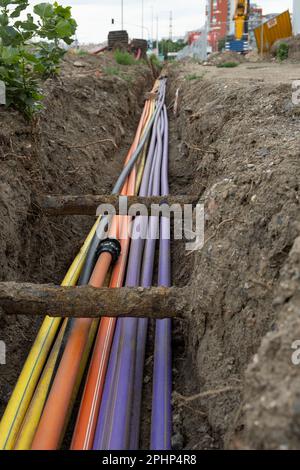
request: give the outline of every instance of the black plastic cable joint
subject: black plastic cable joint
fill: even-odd
[[[113,263],[116,263],[121,253],[121,245],[119,241],[119,240],[112,238],[108,238],[102,241],[101,241],[99,246],[97,250],[97,256],[99,256],[103,253],[107,253],[111,254]]]

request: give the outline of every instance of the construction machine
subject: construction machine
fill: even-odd
[[[246,53],[249,49],[248,28],[248,23],[250,11],[250,0],[236,0],[235,3],[234,16],[233,18],[235,26],[235,32],[233,36],[228,36],[226,43],[226,50],[231,51],[242,53]]]

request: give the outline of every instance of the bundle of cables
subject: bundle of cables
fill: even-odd
[[[137,449],[139,445],[143,380],[148,320],[127,318],[77,319],[63,319],[46,317],[42,325],[24,366],[0,424],[0,449],[60,449],[86,370],[88,371],[70,449],[109,449],[114,450]],[[152,286],[157,238],[159,239],[158,282],[161,286],[170,286],[170,222],[168,217],[119,215],[111,217],[99,217],[63,281],[62,286],[90,285],[97,288],[107,285],[114,288],[141,286],[148,287]],[[166,79],[162,78],[155,83],[150,99],[146,101],[135,137],[126,159],[124,168],[113,190],[113,194],[149,196],[167,195],[169,191],[168,184],[168,117],[165,103]],[[171,320],[157,320],[155,331],[151,441],[151,449],[171,449]],[[109,227],[108,238],[103,237]]]

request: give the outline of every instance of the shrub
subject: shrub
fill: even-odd
[[[225,63],[218,64],[217,67],[220,68],[233,68],[238,66],[240,64],[236,62],[223,62]]]
[[[88,53],[87,51],[82,49],[77,49],[79,50],[75,50],[75,54],[79,56],[80,57],[85,57],[89,54]]]
[[[112,65],[111,67],[107,67],[105,68],[105,72],[107,75],[114,76],[119,76],[120,74],[120,69],[117,67],[113,67]]]
[[[58,4],[42,3],[34,6],[34,13],[39,17],[36,21],[29,12],[24,20],[19,19],[21,13],[26,10],[29,5],[29,0],[0,0],[0,78],[6,85],[7,106],[13,106],[22,111],[27,117],[31,117],[36,111],[42,108],[42,95],[39,88],[40,79],[44,79],[58,72],[60,62],[66,51],[60,45],[60,41],[70,45],[73,41],[72,37],[76,30],[76,21],[71,17],[71,7],[63,7]]]
[[[118,64],[123,65],[129,66],[134,64],[136,62],[133,56],[129,53],[125,51],[125,52],[118,50],[116,50],[114,55],[115,59]]]
[[[288,58],[289,48],[288,44],[284,43],[280,43],[278,48],[277,51],[277,58],[281,61],[286,60]]]
[[[149,57],[150,62],[156,67],[159,68],[163,67],[162,66],[162,64],[156,54],[152,53]]]
[[[226,37],[224,37],[218,40],[218,51],[221,52],[225,49],[226,43]]]
[[[203,77],[196,74],[189,74],[191,75],[187,75],[186,78],[185,76],[186,80],[190,81],[197,80],[201,80],[202,78]]]

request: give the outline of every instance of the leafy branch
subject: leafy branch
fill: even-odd
[[[61,46],[61,42],[68,45],[72,44],[77,25],[71,14],[71,7],[62,7],[57,2],[53,4],[47,3],[41,3],[34,6],[34,12],[36,19],[29,13],[25,14],[29,4],[29,0],[0,0],[0,79],[6,84],[7,100],[7,106],[13,106],[22,111],[27,117],[31,117],[35,112],[41,109],[43,96],[40,90],[40,81],[58,73],[60,62],[67,50]]]

